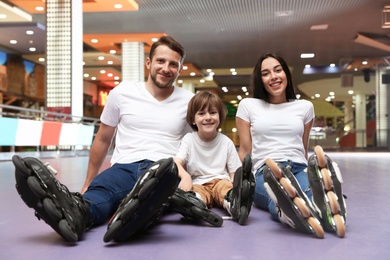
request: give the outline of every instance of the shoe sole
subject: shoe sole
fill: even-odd
[[[23,159],[17,155],[13,155],[12,160],[15,167],[16,188],[20,196],[27,206],[34,209],[36,217],[43,220],[68,242],[76,242],[80,239],[73,227],[72,218],[64,208],[63,204],[69,204],[61,200],[60,192],[55,183],[53,180],[55,178],[45,165],[37,159],[28,157]]]
[[[339,237],[343,238],[346,233],[345,219],[346,215],[346,207],[342,192],[340,179],[342,174],[337,175],[330,159],[325,154],[321,146],[316,146],[314,149],[314,153],[309,160],[309,182],[312,188],[313,196],[313,203],[319,212],[320,213],[325,230],[336,233]]]
[[[265,169],[264,173],[265,185],[267,192],[273,201],[278,204],[281,209],[291,221],[288,225],[302,232],[315,235],[319,238],[324,238],[324,231],[317,217],[308,204],[310,203],[308,199],[301,189],[293,174],[288,174],[288,172],[280,169],[278,164],[271,159],[267,159],[266,163],[269,169]]]
[[[162,206],[175,191],[178,178],[177,167],[172,158],[157,161],[142,174],[131,192],[126,196],[109,222],[108,227],[103,239],[106,243],[111,241],[122,242],[128,240],[134,235],[144,230],[156,220],[161,212]]]

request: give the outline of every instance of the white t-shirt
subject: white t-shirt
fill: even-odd
[[[110,91],[106,104],[100,118],[103,123],[113,127],[117,127],[115,143],[115,149],[111,161],[112,164],[117,163],[130,163],[146,159],[153,161],[161,159],[175,156],[180,145],[180,141],[185,134],[192,131],[190,127],[186,122],[186,116],[188,103],[194,94],[181,88],[175,86],[172,94],[166,99],[162,101],[157,100],[146,90],[145,82],[123,82]]]
[[[259,99],[251,98],[247,98],[240,101],[236,116],[250,123],[250,130],[252,138],[252,158],[253,168],[255,171],[262,166],[267,158],[271,158],[275,161],[285,161],[290,160],[299,163],[307,163],[302,138],[304,131],[304,125],[311,121],[314,117],[314,108],[312,103],[306,100],[295,100],[280,104],[271,104]]]
[[[197,132],[196,132],[186,134],[182,140],[179,150],[176,157],[182,160],[186,165],[187,172],[191,175],[193,184],[202,184],[215,179],[230,179],[229,173],[234,172],[241,166],[241,163],[235,146],[231,139],[220,133],[218,133],[215,139],[209,142],[205,142],[200,139]]]

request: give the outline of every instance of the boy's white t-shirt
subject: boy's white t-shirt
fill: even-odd
[[[278,104],[271,104],[259,99],[251,98],[247,98],[240,101],[236,116],[250,123],[250,131],[252,138],[252,158],[253,168],[255,171],[262,166],[267,158],[271,158],[275,161],[285,161],[290,160],[299,163],[307,163],[302,138],[304,131],[304,125],[311,121],[315,117],[313,104],[306,100],[294,100],[289,102]]]
[[[184,89],[175,86],[173,92],[170,97],[162,101],[156,100],[146,89],[145,82],[123,82],[110,91],[106,104],[100,118],[101,122],[112,127],[117,127],[114,152],[111,161],[112,164],[117,163],[130,163],[146,159],[153,161],[161,159],[175,156],[180,145],[180,141],[185,134],[192,131],[190,127],[186,122],[186,116],[188,103],[194,94]]]
[[[192,176],[193,184],[202,184],[210,181],[214,179],[230,179],[230,173],[234,172],[242,165],[235,146],[231,139],[220,133],[218,133],[215,139],[210,142],[205,142],[201,140],[196,132],[185,134],[176,157],[184,161],[187,172]]]

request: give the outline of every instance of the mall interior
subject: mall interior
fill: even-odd
[[[390,66],[390,2],[384,0],[165,0],[0,0],[0,193],[5,199],[0,202],[7,210],[0,212],[0,224],[6,232],[0,232],[0,259],[36,259],[62,257],[77,259],[105,258],[166,259],[257,259],[261,257],[268,259],[328,259],[332,257],[362,259],[388,259],[390,252],[385,242],[390,240],[389,209],[384,210],[380,200],[390,194],[385,184],[389,182],[387,163],[390,156],[389,106]],[[10,158],[16,154],[25,157],[36,157],[48,162],[59,170],[57,178],[73,190],[79,190],[85,177],[90,148],[100,124],[99,118],[110,90],[123,81],[144,81],[148,76],[145,60],[154,41],[165,35],[172,36],[186,48],[183,70],[174,85],[193,91],[207,90],[217,94],[227,107],[228,115],[219,132],[228,136],[238,148],[240,144],[235,123],[235,114],[240,100],[253,96],[249,84],[255,63],[262,53],[273,52],[280,54],[290,66],[297,98],[312,101],[315,111],[315,122],[310,134],[309,148],[311,153],[317,144],[339,164],[344,176],[345,193],[349,193],[349,217],[347,236],[343,240],[328,233],[323,241],[290,230],[271,220],[268,214],[258,209],[253,209],[247,226],[239,227],[230,221],[225,221],[223,231],[203,225],[201,229],[180,219],[175,215],[166,216],[159,225],[144,237],[123,245],[104,245],[101,238],[106,227],[94,228],[78,246],[69,246],[47,226],[36,221],[31,209],[22,204],[14,187],[14,169]],[[102,169],[110,164],[108,155]]]

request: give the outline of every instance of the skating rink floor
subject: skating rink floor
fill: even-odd
[[[390,259],[390,153],[376,152],[333,152],[327,154],[338,163],[343,175],[344,184],[343,191],[347,198],[347,232],[345,238],[340,238],[328,232],[322,240],[296,231],[270,219],[269,213],[253,207],[247,223],[244,227],[231,220],[225,220],[221,228],[212,227],[205,223],[194,223],[183,221],[181,215],[175,213],[163,216],[160,222],[141,237],[126,243],[103,243],[103,237],[107,228],[105,225],[94,228],[86,233],[81,241],[74,244],[66,242],[46,224],[35,217],[33,209],[27,207],[19,196],[15,188],[14,167],[10,161],[0,162],[0,260],[41,259],[133,259],[137,260],[146,259],[191,259],[213,260],[226,259],[280,259],[286,260],[301,259],[345,259],[352,260]],[[73,192],[81,189],[86,173],[88,157],[41,158],[42,162],[47,162],[58,170],[57,178]],[[222,215],[227,215],[223,210],[213,209]],[[109,166],[108,157],[102,168]]]

